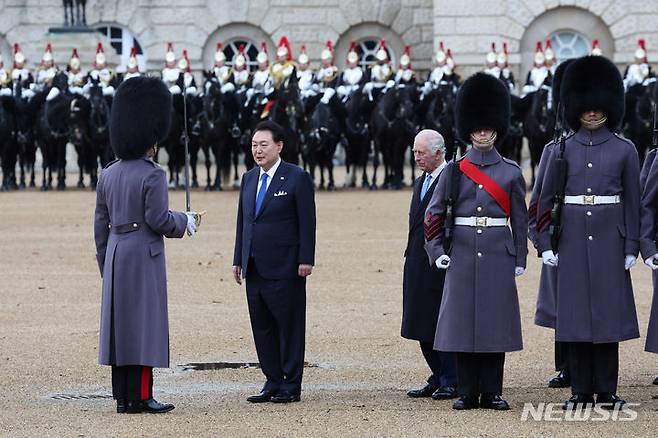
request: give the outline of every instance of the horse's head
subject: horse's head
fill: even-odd
[[[60,91],[64,91],[68,90],[68,78],[67,74],[63,71],[59,71],[54,77],[52,82],[52,86],[59,89]]]

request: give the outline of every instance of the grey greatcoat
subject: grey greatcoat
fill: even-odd
[[[639,337],[639,332],[630,274],[624,267],[625,255],[637,255],[639,248],[639,162],[636,149],[631,142],[615,135],[606,126],[593,131],[582,128],[566,140],[565,155],[568,165],[568,174],[565,192],[566,196],[593,195],[605,196],[620,195],[621,203],[601,205],[583,205],[565,204],[562,213],[562,225],[559,243],[556,292],[557,302],[556,327],[556,340],[562,342],[612,343]],[[550,155],[538,206],[536,243],[539,253],[551,249],[549,232],[551,200],[556,181],[554,164],[558,151],[556,146]]]
[[[138,365],[156,367],[169,367],[169,346],[166,269],[163,236],[181,238],[186,231],[187,219],[185,213],[168,210],[168,195],[165,171],[150,159],[141,159],[116,161],[104,169],[98,182],[94,229],[98,265],[103,279],[100,330],[99,363],[105,365]]]
[[[658,162],[653,161],[655,154],[655,148],[651,157],[652,163],[645,179],[646,183],[644,189],[641,200],[641,236],[640,240],[642,257],[645,260],[653,256],[658,253],[658,248],[656,244],[656,239],[658,235]],[[658,270],[652,271],[653,285],[653,297],[645,347],[646,351],[658,353]],[[651,153],[646,155],[649,161]]]
[[[445,271],[439,269],[434,265],[428,264],[427,257],[424,247],[423,219],[426,208],[438,183],[438,178],[432,182],[424,198],[420,198],[421,189],[427,175],[425,175],[416,179],[409,214],[409,229],[407,246],[405,252],[405,258],[403,284],[403,308],[401,332],[402,337],[430,343],[434,341],[437,322],[442,295]]]
[[[542,264],[541,269],[539,287],[534,321],[536,325],[549,328],[555,328],[556,314],[556,304],[555,287],[557,276],[556,268]],[[554,147],[554,143],[550,142],[544,148],[542,155],[536,174],[535,182],[531,196],[528,211],[528,237],[537,250],[538,247],[537,240],[537,220],[538,202],[541,191],[547,163],[549,159],[551,152]],[[541,252],[537,255],[541,258]]]
[[[515,276],[515,267],[525,267],[527,255],[527,211],[525,201],[525,183],[520,168],[512,161],[504,158],[494,149],[484,153],[471,148],[465,156],[483,172],[500,186],[510,199],[510,226],[485,227],[455,226],[451,254],[451,264],[447,271],[437,326],[434,348],[439,351],[456,352],[507,352],[522,350],[522,339],[519,307]],[[459,192],[454,210],[456,217],[482,217],[505,218],[507,212],[488,194],[464,174],[460,175]],[[431,265],[444,253],[441,235],[434,237],[431,232],[433,224],[440,224],[445,214],[445,189],[448,172],[444,169],[426,212],[426,249]]]

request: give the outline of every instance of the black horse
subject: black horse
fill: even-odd
[[[221,86],[215,77],[208,77],[204,86],[205,90],[197,116],[192,129],[190,148],[192,172],[192,187],[198,187],[196,167],[199,149],[203,151],[205,158],[205,164],[207,177],[205,191],[217,191],[222,190],[222,178],[220,172],[223,168],[225,174],[230,171],[229,157],[230,153],[227,146],[228,124],[228,117],[225,102],[225,96],[221,91]],[[216,166],[215,178],[213,183],[210,173],[211,162],[211,153],[214,157]]]
[[[385,169],[384,188],[400,189],[404,186],[403,177],[404,157],[407,149],[412,145],[416,130],[415,110],[418,100],[418,91],[416,87],[409,86],[395,89],[390,89],[380,97],[377,102],[371,118],[371,131],[374,143],[375,155],[381,152]],[[375,156],[372,182],[371,188],[376,188],[378,160]],[[412,183],[414,178],[414,168],[412,164]]]
[[[37,146],[35,139],[35,126],[39,110],[41,106],[41,102],[37,98],[29,99],[23,93],[30,88],[27,80],[20,81],[15,79],[13,83],[15,126],[15,137],[18,150],[18,159],[20,172],[19,189],[26,189],[26,173],[29,173],[29,187],[35,187],[35,167]]]
[[[315,168],[317,164],[320,168],[320,183],[319,188],[324,190],[325,186],[324,170],[326,169],[328,173],[328,183],[326,187],[329,191],[335,190],[335,185],[333,171],[333,159],[340,136],[340,127],[339,122],[328,104],[320,103],[316,105],[308,124],[308,128],[306,138],[308,152],[307,157],[311,177],[315,182]]]
[[[655,94],[656,80],[646,85],[637,84],[629,89],[626,100],[627,104],[625,119],[625,131],[626,135],[634,144],[637,149],[641,164],[643,163],[648,149],[651,147],[652,136],[653,108],[655,104]]]
[[[15,124],[14,109],[14,100],[9,96],[2,96],[0,99],[0,163],[2,171],[2,185],[0,186],[3,191],[17,189],[15,169],[16,165],[18,152],[14,134]]]
[[[280,157],[285,161],[297,165],[299,164],[300,140],[303,129],[304,115],[304,109],[300,95],[296,77],[296,73],[294,70],[288,81],[287,85],[283,85],[278,89],[271,96],[275,101],[270,110],[269,117],[283,127],[285,134],[286,141]]]
[[[454,107],[456,95],[455,87],[453,83],[441,82],[438,87],[434,89],[421,101],[418,111],[422,118],[424,128],[438,131],[443,137],[445,142],[446,152],[445,160],[450,160],[456,152],[456,138],[454,114]],[[462,156],[465,152],[466,145],[459,143],[460,152]]]
[[[180,178],[180,174],[184,167],[185,163],[184,133],[185,127],[185,116],[187,116],[188,122],[196,117],[193,111],[192,101],[193,97],[185,95],[181,94],[174,94],[172,100],[173,110],[171,113],[171,120],[169,132],[166,137],[159,146],[164,148],[167,153],[168,157],[167,163],[169,171],[169,188],[178,188],[184,186]],[[185,89],[183,72],[181,73],[177,83],[182,91]]]
[[[43,171],[42,190],[52,190],[53,170],[57,173],[57,190],[66,190],[66,148],[69,136],[69,121],[70,105],[72,98],[67,92],[68,86],[68,79],[66,73],[58,72],[53,79],[52,85],[33,97],[43,103],[37,116],[36,139],[38,146],[42,153],[43,161],[42,167]],[[59,94],[50,100],[46,98],[52,89],[59,89]]]
[[[77,185],[78,188],[84,188],[84,173],[91,173],[92,151],[92,142],[89,133],[88,121],[91,108],[89,101],[84,96],[74,96],[70,104],[69,125],[69,136],[68,140],[75,148],[77,155],[77,161],[79,172],[79,177]]]
[[[353,187],[356,185],[356,173],[359,167],[362,171],[361,184],[364,189],[370,186],[367,173],[367,166],[370,149],[371,140],[368,122],[374,105],[364,96],[360,88],[350,94],[345,105],[345,110],[347,114],[345,122],[346,154],[346,167],[347,177],[346,186]]]
[[[527,139],[530,153],[532,176],[531,187],[534,187],[535,179],[535,171],[541,159],[545,145],[549,143],[553,137],[556,119],[556,113],[551,101],[552,97],[550,87],[546,86],[542,86],[538,90],[528,94],[521,100],[520,105],[516,105],[517,110],[519,107],[523,113],[523,134]],[[520,164],[520,150],[511,150],[512,157],[507,155],[508,151],[504,155],[516,161]]]

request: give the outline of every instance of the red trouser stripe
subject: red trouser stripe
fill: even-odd
[[[141,382],[141,400],[148,400],[150,397],[151,373],[151,367],[144,366],[142,367]]]

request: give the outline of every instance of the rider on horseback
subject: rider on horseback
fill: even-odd
[[[337,92],[341,99],[345,102],[353,92],[358,90],[364,77],[362,68],[358,65],[359,61],[359,56],[356,50],[356,42],[352,41],[347,57],[347,67],[340,76],[338,82]]]
[[[83,95],[83,87],[85,84],[86,75],[82,72],[81,67],[80,59],[76,48],[74,48],[71,57],[67,66],[67,72],[68,78],[69,90],[72,94]]]
[[[103,46],[101,42],[98,42],[97,49],[92,69],[89,73],[85,87],[85,93],[91,85],[91,80],[99,80],[102,87],[104,96],[113,96],[115,91],[114,82],[115,80],[113,72],[108,68],[107,69],[106,58]]]

